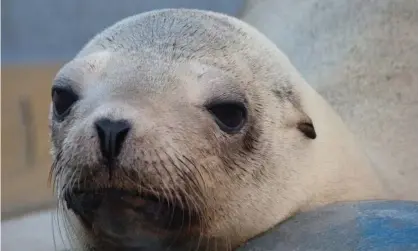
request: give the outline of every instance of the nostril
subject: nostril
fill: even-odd
[[[105,118],[97,120],[95,123],[94,122],[100,144],[100,149],[103,156],[108,162],[113,162],[120,152],[126,139],[126,137],[131,128],[131,124],[125,120],[112,120]]]
[[[115,156],[118,156],[122,147],[124,142],[127,135],[130,130],[130,127],[126,127],[120,130],[115,138],[115,148],[114,153],[115,151]]]

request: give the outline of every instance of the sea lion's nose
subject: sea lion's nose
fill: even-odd
[[[112,163],[116,158],[119,154],[122,148],[127,135],[131,128],[131,124],[125,120],[112,120],[105,118],[103,118],[98,120],[94,123],[98,136],[100,144],[100,149],[103,156],[108,162]]]

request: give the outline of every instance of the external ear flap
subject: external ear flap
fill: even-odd
[[[303,110],[300,104],[299,100],[299,96],[295,93],[293,89],[289,88],[290,89],[278,90],[273,90],[274,95],[278,98],[280,102],[286,101],[292,106],[295,112],[295,117],[291,118],[288,118],[292,127],[296,125],[297,129],[301,132],[307,137],[314,140],[317,136],[313,123],[311,119]]]
[[[317,135],[313,124],[310,120],[309,122],[300,122],[297,124],[297,128],[307,137],[311,139],[315,139]]]

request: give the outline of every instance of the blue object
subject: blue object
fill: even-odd
[[[246,245],[238,249],[238,251],[418,251],[418,202],[400,201],[365,201],[359,202],[341,203],[320,208],[309,212],[301,213],[284,222],[266,233],[249,241]]]

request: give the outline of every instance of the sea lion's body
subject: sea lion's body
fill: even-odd
[[[418,94],[418,10],[418,2],[414,0],[383,0],[375,1],[353,0],[314,0],[310,1],[296,0],[269,0],[265,1],[249,0],[241,18],[256,27],[273,41],[285,53],[311,86],[334,108],[365,149],[385,182],[385,186],[396,192],[398,198],[409,200],[418,200],[418,142]]]
[[[78,226],[75,243],[85,249],[97,248],[101,250],[156,250],[169,247],[180,248],[230,250],[279,223],[295,213],[321,205],[341,201],[384,198],[388,196],[369,160],[333,109],[309,86],[275,45],[250,26],[234,18],[211,12],[180,9],[149,12],[125,19],[110,27],[92,39],[71,62],[64,66],[57,75],[54,85],[51,121],[54,164],[52,173],[55,180],[59,198],[76,215],[71,217],[71,226]]]

